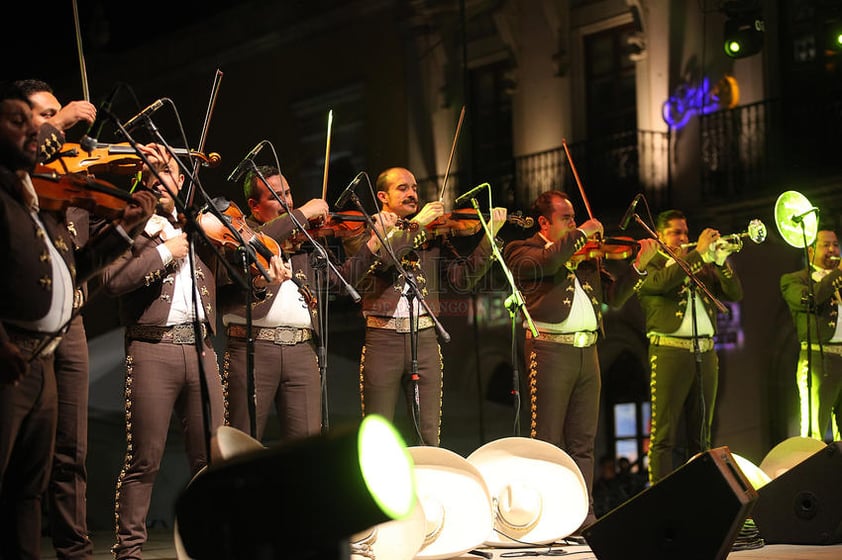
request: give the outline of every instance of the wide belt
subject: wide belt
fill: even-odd
[[[821,345],[817,344],[811,344],[812,350],[816,352],[822,351],[824,353],[838,355],[842,355],[842,344],[825,344]],[[807,343],[802,341],[801,344],[801,349],[806,351],[807,347]]]
[[[252,335],[255,340],[259,340],[270,341],[278,345],[293,345],[313,339],[313,334],[312,329],[282,326],[277,327],[252,327]],[[246,326],[242,325],[233,324],[228,326],[227,331],[228,336],[238,338],[247,338]]]
[[[366,316],[366,323],[367,327],[393,330],[399,333],[410,333],[409,317],[394,317]],[[418,319],[418,330],[421,330],[433,327],[435,325],[433,318],[428,315],[421,315]]]
[[[531,330],[527,329],[526,334],[527,339],[531,339],[569,345],[579,348],[589,347],[596,343],[598,335],[597,331],[583,331],[568,333],[552,333],[539,331],[538,336],[534,336]]]
[[[127,327],[126,332],[126,339],[139,340],[151,342],[165,342],[175,344],[195,344],[195,335],[193,323],[185,323],[176,325],[163,327],[159,326],[153,326],[135,325]],[[206,338],[208,334],[208,326],[203,322],[201,325],[202,339]]]
[[[5,328],[9,341],[15,345],[27,355],[27,357],[32,357],[37,351],[40,358],[50,358],[61,341],[63,337],[59,336],[54,338],[48,343],[45,344],[46,339],[51,335],[20,330],[6,324]]]
[[[687,338],[658,335],[650,335],[649,339],[652,345],[679,348],[694,352],[694,347],[693,338]],[[711,337],[697,337],[700,352],[707,352],[714,349],[714,339]]]

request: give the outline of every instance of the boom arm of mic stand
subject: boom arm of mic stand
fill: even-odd
[[[414,277],[408,274],[401,264],[399,260],[392,250],[391,246],[376,227],[372,219],[365,210],[356,194],[352,192],[350,197],[354,204],[364,217],[369,227],[375,234],[380,242],[381,246],[389,256],[390,260],[406,283],[408,283],[419,301],[421,305],[432,319],[439,335],[444,342],[450,342],[451,338],[429,306],[426,300],[418,289]]]
[[[654,231],[635,213],[633,217],[637,223],[647,231],[651,238],[655,239],[661,248],[674,259],[674,260],[682,269],[685,273],[711,300],[720,312],[727,314],[729,309],[721,303],[698,278],[695,274],[691,272],[690,268],[685,261],[676,255],[674,251],[662,242]]]
[[[280,204],[298,230],[302,232],[307,239],[311,242],[327,265],[340,281],[346,291],[355,303],[360,301],[361,297],[359,294],[341,274],[329,257],[327,252],[323,245],[315,241],[315,240],[309,232],[307,227],[303,225],[283,198],[278,195],[271,187],[268,190]],[[256,175],[262,180],[265,185],[269,185],[269,183],[254,162],[249,160]]]
[[[481,212],[476,198],[472,198],[471,202],[476,211],[480,222],[487,238],[489,239],[494,257],[500,265],[504,273],[512,291],[512,295],[506,300],[507,306],[512,305],[515,313],[519,310],[521,311],[533,336],[537,338],[539,333],[526,307],[521,293],[517,287],[512,273],[506,263],[488,226],[488,225]]]
[[[105,113],[113,120],[130,145],[152,174],[157,178],[159,182],[167,191],[179,212],[187,219],[194,231],[198,232],[211,248],[233,278],[243,290],[249,290],[249,285],[246,279],[242,278],[238,270],[222,256],[220,252],[210,241],[205,233],[197,223],[194,213],[187,208],[184,203],[169,187],[163,180],[159,173],[151,163],[146,155],[139,149],[138,144],[121,123],[109,110]],[[216,208],[212,203],[206,204],[213,215],[228,229],[241,245],[267,281],[271,280],[266,270],[258,261],[253,249],[245,243],[241,236]],[[181,160],[175,156],[172,150],[163,140],[162,143],[184,173],[190,174]],[[208,198],[201,185],[197,185],[199,190],[206,199]],[[161,139],[156,128],[156,136]]]

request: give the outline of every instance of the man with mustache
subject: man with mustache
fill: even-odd
[[[842,426],[842,324],[839,320],[842,304],[839,289],[842,284],[842,263],[837,235],[826,223],[819,227],[814,243],[808,249],[808,267],[782,276],[780,282],[782,294],[793,316],[801,348],[797,368],[797,377],[801,406],[801,436],[823,440],[833,416],[833,439],[838,439]],[[806,306],[810,279],[813,284],[813,306],[811,310]],[[807,351],[812,353],[810,357],[811,381],[809,393],[807,383],[808,370]],[[811,331],[810,347],[808,350],[807,333],[808,327]]]
[[[0,251],[3,267],[11,273],[0,276],[0,374],[0,558],[38,558],[40,554],[41,528],[41,497],[47,486],[55,438],[57,403],[53,353],[72,315],[74,288],[131,245],[130,231],[150,215],[155,204],[155,197],[149,193],[137,193],[118,219],[109,224],[82,249],[76,250],[66,224],[63,212],[42,211],[30,174],[36,161],[38,128],[33,123],[31,102],[21,88],[11,84],[0,84]]]
[[[405,168],[395,167],[383,171],[376,180],[377,197],[383,208],[375,218],[375,223],[383,223],[388,230],[387,237],[405,270],[414,275],[418,288],[434,314],[439,312],[440,275],[445,274],[450,287],[466,291],[487,272],[492,264],[492,249],[488,238],[484,237],[468,257],[454,259],[441,271],[445,257],[451,256],[442,241],[427,234],[426,227],[444,214],[444,204],[439,201],[427,203],[419,212],[418,187],[414,175]],[[381,253],[358,283],[366,324],[366,332],[360,367],[360,395],[363,415],[376,413],[393,420],[400,389],[404,389],[408,406],[413,410],[409,374],[411,367],[409,308],[405,294],[407,285],[395,269],[391,260]],[[442,359],[433,320],[415,298],[411,315],[418,320],[417,367],[419,377],[417,381],[420,418],[413,418],[421,444],[439,446],[442,402]],[[491,234],[496,234],[505,222],[507,211],[503,208],[493,208],[490,222]],[[353,238],[346,246],[347,254],[355,254],[363,242],[370,241],[369,234]],[[398,218],[408,220],[406,229],[394,228]],[[384,250],[376,243],[368,247],[373,251]]]

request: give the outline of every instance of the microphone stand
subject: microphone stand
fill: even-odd
[[[695,370],[699,386],[699,392],[700,408],[702,413],[700,434],[702,451],[707,451],[709,447],[708,442],[708,431],[706,415],[706,404],[704,398],[701,367],[701,352],[698,337],[696,310],[697,287],[707,295],[720,312],[727,313],[728,309],[710,291],[692,271],[685,261],[677,256],[674,251],[660,240],[655,232],[638,216],[635,212],[632,217],[658,244],[676,263],[692,281],[689,287],[691,300],[692,334]]]
[[[210,242],[206,234],[197,222],[194,208],[187,208],[182,200],[167,185],[120,121],[108,111],[104,111],[115,123],[128,142],[149,170],[166,190],[174,202],[179,214],[184,216],[185,223],[184,228],[190,239],[188,255],[188,260],[192,283],[194,342],[196,350],[199,376],[206,457],[207,463],[211,464],[211,428],[210,397],[202,358],[203,350],[202,324],[199,320],[197,293],[195,286],[195,257],[194,236],[198,233],[213,250],[218,260],[222,262],[231,275],[243,289],[249,289],[249,283],[242,279],[232,266]],[[198,181],[174,153],[150,118],[146,115],[145,120],[149,129],[177,163],[181,171],[190,177],[207,202],[206,207],[232,234],[238,241],[250,260],[254,262],[266,280],[271,281],[268,273],[257,260],[253,249],[244,242],[241,235],[229,223],[212,202]]]
[[[812,263],[809,256],[805,224],[803,218],[814,210],[812,209],[806,213],[792,219],[800,224],[802,233],[804,256],[806,264],[806,270],[808,293],[802,300],[806,313],[806,363],[807,369],[806,382],[807,404],[807,430],[806,437],[813,438],[812,425],[813,404],[812,399],[812,343],[811,318],[815,323],[820,358],[823,363],[823,347],[819,336],[818,317],[815,300],[815,285],[812,275]],[[824,440],[823,434],[819,433],[819,439]],[[821,425],[818,430],[821,431]]]
[[[414,274],[406,271],[382,233],[376,228],[372,218],[368,215],[356,193],[352,191],[349,196],[351,200],[364,217],[369,227],[375,234],[379,241],[381,246],[388,255],[389,259],[404,282],[407,289],[403,295],[407,300],[409,312],[410,346],[410,369],[409,373],[413,419],[419,441],[421,445],[425,444],[420,428],[420,397],[418,383],[420,376],[418,370],[417,341],[419,334],[417,320],[421,316],[413,317],[415,298],[433,321],[437,332],[444,342],[449,342],[452,338],[432,311],[422,293],[418,289]]]
[[[361,296],[342,275],[330,258],[324,246],[316,241],[294,213],[285,200],[271,188],[266,188],[279,203],[297,229],[302,232],[315,249],[315,253],[311,257],[311,262],[317,274],[317,285],[319,275],[323,275],[325,288],[323,294],[328,294],[326,289],[328,278],[324,268],[328,268],[338,278],[345,290],[355,303],[361,301]],[[322,432],[326,431],[329,425],[327,393],[327,376],[326,372],[327,360],[327,322],[325,318],[320,318],[317,346],[317,356],[319,365],[322,401]],[[269,185],[267,179],[253,161],[249,160],[253,171],[265,185]],[[251,337],[250,329],[246,334]]]
[[[515,402],[515,416],[513,434],[520,437],[520,409],[519,370],[516,337],[518,312],[522,314],[532,335],[537,338],[539,333],[526,306],[522,295],[516,284],[512,273],[504,259],[486,221],[483,216],[476,198],[471,198],[472,205],[477,212],[477,216],[484,231],[485,236],[489,239],[492,250],[493,258],[500,264],[512,292],[506,299],[504,304],[509,313],[511,321],[512,351],[512,389]]]

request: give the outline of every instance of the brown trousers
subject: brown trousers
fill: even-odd
[[[290,345],[278,345],[271,341],[256,340],[254,346],[255,420],[257,439],[262,440],[273,403],[276,409],[280,423],[282,441],[296,439],[319,433],[321,428],[321,387],[318,360],[312,340]],[[223,382],[227,391],[228,419],[231,426],[250,434],[250,423],[246,374],[246,339],[229,336],[223,363]]]
[[[93,555],[93,546],[88,534],[86,512],[86,489],[87,475],[86,466],[88,422],[89,362],[86,333],[81,315],[73,320],[55,352],[55,370],[58,401],[58,419],[51,477],[47,493],[51,537],[58,559],[87,559]]]
[[[413,396],[409,376],[411,362],[410,333],[398,333],[393,330],[368,327],[366,331],[365,345],[362,350],[360,369],[360,390],[363,415],[375,413],[393,421],[399,393],[403,387],[407,405],[411,412]],[[419,377],[418,385],[420,420],[416,419],[422,440],[420,444],[438,446],[440,441],[443,378],[441,353],[434,327],[419,331],[417,352]]]
[[[116,543],[112,549],[116,558],[140,558],[143,545],[147,538],[146,521],[153,485],[159,470],[166,443],[172,412],[176,413],[183,429],[191,476],[196,474],[207,462],[198,362],[195,345],[127,340],[127,368],[125,388],[127,448],[125,462],[117,480],[115,513],[116,521]],[[205,339],[202,359],[209,392],[211,416],[209,430],[213,433],[223,422],[223,404],[222,387],[215,354],[209,339]]]
[[[56,420],[56,390],[52,355],[47,358],[40,358],[30,362],[30,369],[17,386],[0,384],[0,560],[40,559],[41,526],[41,495],[46,490],[55,436]]]

